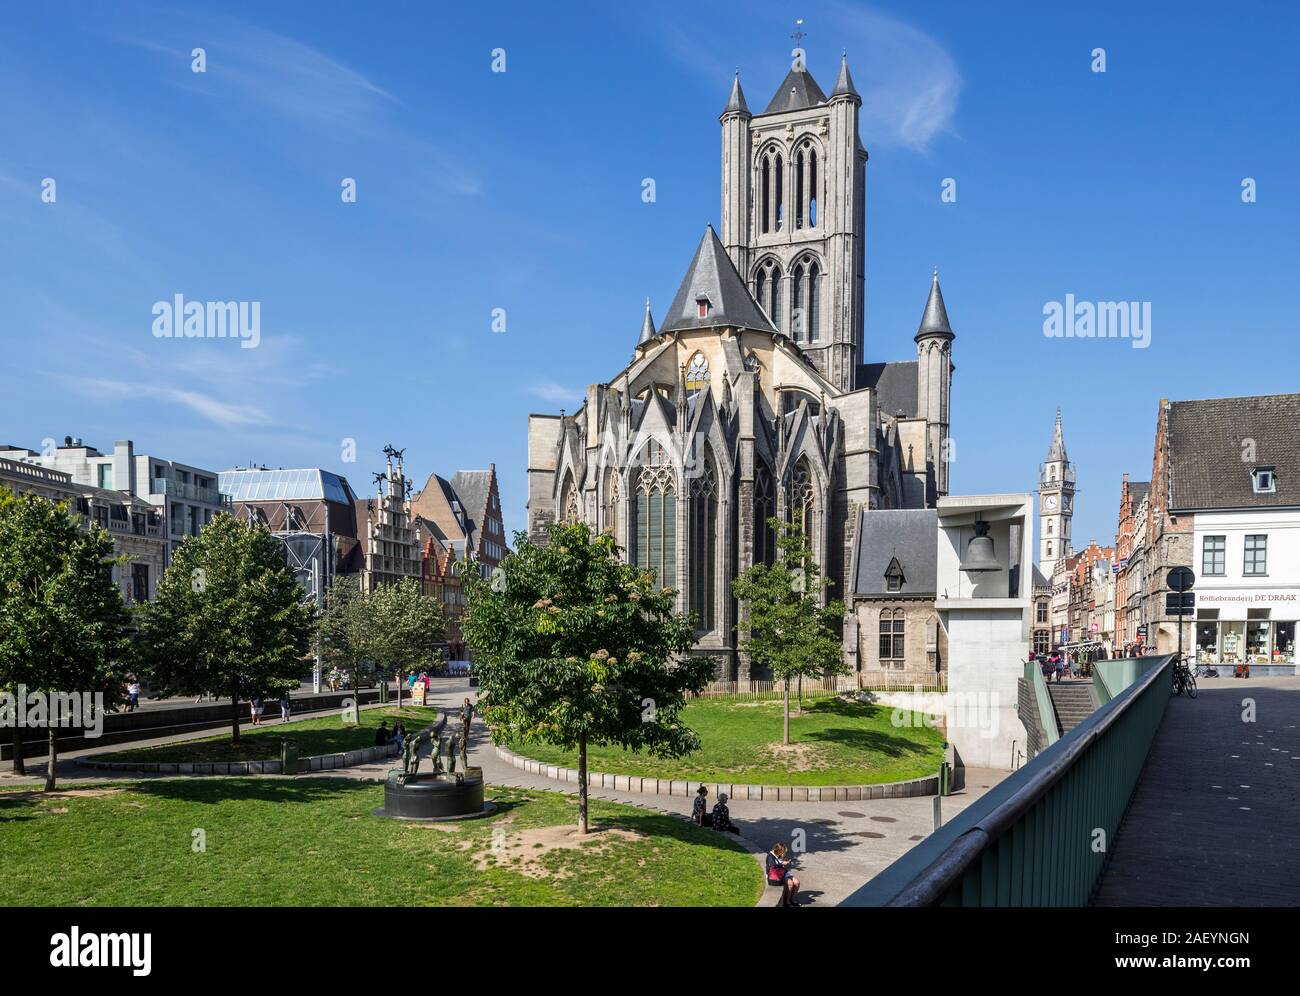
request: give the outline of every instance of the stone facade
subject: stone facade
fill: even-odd
[[[770,517],[800,522],[836,597],[846,597],[859,510],[932,507],[947,491],[953,335],[935,274],[915,343],[916,359],[868,365],[862,362],[866,155],[857,136],[858,97],[845,64],[829,98],[803,69],[792,71],[766,112],[752,115],[736,80],[723,117],[722,239],[708,228],[659,329],[647,306],[632,362],[604,383],[591,384],[577,413],[530,415],[528,433],[529,537],[542,543],[551,522],[577,520],[614,535],[630,560],[651,570],[698,619],[696,651],[721,659],[724,680],[756,679],[737,647],[745,610],[731,595],[731,580],[774,553]],[[856,627],[846,626],[846,652],[857,656]]]

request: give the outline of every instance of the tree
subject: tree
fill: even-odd
[[[124,628],[128,619],[120,589],[112,578],[113,540],[96,524],[83,531],[80,515],[35,495],[14,496],[0,487],[0,684],[45,694],[49,754],[45,790],[55,789],[59,721],[70,696],[88,692],[106,704],[121,701],[131,647]],[[21,732],[15,723],[14,747],[15,771],[22,772]]]
[[[368,658],[385,673],[391,670],[397,676],[399,705],[401,693],[401,681],[403,673],[431,668],[442,661],[441,645],[444,639],[445,625],[440,607],[434,599],[425,595],[419,582],[409,577],[394,583],[380,586],[369,597],[369,629],[365,636],[363,645]]]
[[[833,583],[822,577],[799,526],[773,518],[768,521],[777,533],[777,553],[772,565],[755,564],[733,583],[734,596],[748,605],[748,619],[736,628],[744,634],[740,647],[748,652],[753,661],[768,668],[784,688],[783,742],[789,745],[790,683],[794,678],[831,676],[848,672],[834,626],[843,616],[843,604],[837,600],[819,606],[820,593]]]
[[[239,701],[254,695],[274,695],[297,687],[315,624],[315,607],[307,600],[287,562],[283,546],[263,524],[247,525],[223,512],[206,525],[198,536],[187,537],[176,551],[143,618],[145,645],[153,674],[158,683],[183,695],[220,690],[231,696],[232,740],[239,740]]]
[[[694,629],[689,616],[675,612],[675,592],[658,586],[653,573],[621,561],[615,540],[607,534],[593,537],[586,524],[552,524],[545,545],[533,545],[523,531],[516,534],[516,547],[492,578],[484,578],[473,561],[462,562],[467,604],[461,627],[474,652],[483,712],[495,741],[534,740],[578,752],[580,832],[588,831],[587,753],[589,745],[614,745],[663,757],[680,757],[699,748],[699,738],[680,721],[687,694],[701,691],[714,673],[713,659],[681,656],[694,644]]]
[[[354,690],[360,687],[359,677],[369,668],[379,668],[382,677],[390,670],[397,673],[400,703],[401,671],[426,669],[441,660],[440,648],[445,629],[440,607],[433,599],[423,594],[420,583],[411,578],[380,586],[370,593],[362,592],[355,578],[345,577],[337,580],[327,595],[319,631],[322,657],[333,665],[352,674]]]

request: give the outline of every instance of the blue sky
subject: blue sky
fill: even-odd
[[[28,446],[73,433],[102,448],[130,436],[140,451],[218,469],[246,462],[335,469],[364,493],[386,442],[405,447],[413,475],[498,464],[508,529],[524,527],[526,414],[578,407],[584,384],[607,379],[629,360],[647,294],[663,314],[706,224],[719,216],[719,116],[736,66],[752,108],[764,106],[788,68],[793,16],[804,16],[809,69],[828,91],[843,47],[862,95],[868,172],[866,360],[910,359],[932,267],[939,266],[955,340],[953,493],[1032,490],[1059,404],[1080,482],[1075,544],[1113,537],[1121,472],[1148,478],[1157,400],[1296,391],[1297,112],[1292,64],[1297,15],[1289,6],[1091,4],[1069,13],[1036,3],[649,5],[227,3],[156,6],[48,3],[35,15],[9,4],[0,13],[0,331],[5,356],[0,441]],[[190,300],[261,301],[261,346],[247,350],[228,340],[158,340],[151,333],[153,304],[182,293]],[[1065,298],[1152,302],[1152,342],[1144,351],[1123,340],[1046,339],[1042,307]],[[342,178],[357,180],[357,203],[341,202]],[[191,72],[192,48],[206,49],[207,73]],[[492,309],[506,308],[507,332],[491,332]],[[940,202],[941,182],[956,179],[957,203]],[[341,461],[343,439],[357,440],[358,463]],[[43,178],[56,179],[57,202],[41,203]],[[642,178],[656,179],[657,201],[641,202]],[[1241,201],[1245,177],[1257,181],[1258,203]],[[1106,49],[1107,72],[1090,71],[1095,47]],[[490,72],[494,48],[506,50],[506,73]]]

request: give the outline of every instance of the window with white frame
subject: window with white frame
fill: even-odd
[[[1243,574],[1250,576],[1262,576],[1267,574],[1267,534],[1248,534],[1245,538]]]
[[[1207,536],[1203,540],[1202,576],[1221,576],[1225,574],[1226,549],[1226,537],[1222,535]]]

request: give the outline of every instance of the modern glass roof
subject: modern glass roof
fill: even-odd
[[[298,500],[323,500],[349,505],[356,500],[346,478],[318,468],[306,469],[270,470],[248,469],[224,471],[219,474],[219,491],[231,496],[233,502],[291,501]]]

